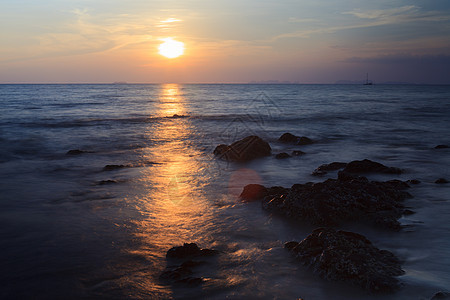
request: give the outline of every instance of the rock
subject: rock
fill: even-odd
[[[380,163],[376,162],[366,159],[365,159],[361,161],[353,161],[347,164],[345,168],[344,169],[345,172],[354,173],[379,173],[394,174],[398,174],[402,173],[402,170],[398,168],[392,167],[388,167]]]
[[[416,179],[410,179],[412,180],[407,180],[407,183],[416,185],[421,183],[421,181]]]
[[[345,172],[339,172],[338,179],[329,179],[323,182],[316,183],[296,184],[282,192],[266,196],[262,202],[263,208],[270,212],[279,213],[295,219],[308,221],[314,225],[325,226],[336,226],[345,222],[367,222],[379,226],[396,230],[401,228],[398,220],[402,215],[404,208],[401,201],[412,196],[404,190],[408,185],[400,181],[379,182],[375,181],[370,182],[367,178],[354,176]]]
[[[293,144],[300,145],[304,145],[313,144],[314,142],[314,141],[307,137],[301,136],[303,137],[296,136],[290,133],[284,133],[278,140],[279,142]]]
[[[297,150],[293,150],[295,151],[292,151],[292,156],[300,156],[306,154],[305,152]]]
[[[240,195],[241,200],[248,201],[261,200],[268,196],[276,196],[281,195],[286,193],[290,190],[284,187],[276,186],[269,188],[267,188],[262,185],[258,184],[248,184],[250,185],[246,185]]]
[[[259,184],[250,184],[245,186],[241,194],[240,193],[240,198],[246,201],[250,201],[263,199],[264,197],[268,195],[268,193],[267,189],[263,186]]]
[[[314,231],[300,243],[292,242],[286,243],[285,246],[288,249],[306,265],[310,267],[324,279],[336,281],[345,281],[358,285],[371,292],[392,292],[399,288],[399,281],[394,277],[404,274],[399,259],[389,251],[376,248],[369,240],[360,234],[343,231],[338,231],[328,228],[319,228]]]
[[[107,185],[119,183],[117,181],[113,180],[103,180],[99,182],[98,181],[98,185]]]
[[[450,146],[448,145],[438,145],[433,148],[435,149],[445,149],[450,148]]]
[[[175,247],[172,248],[167,251],[166,256],[168,258],[188,258],[202,256],[210,256],[218,254],[217,250],[207,249],[201,249],[194,243],[184,243],[184,245]]]
[[[111,171],[120,169],[125,168],[127,168],[127,166],[123,165],[106,165],[103,169],[103,171]]]
[[[278,159],[283,159],[292,157],[287,153],[283,152],[281,153],[276,154],[275,158]]]
[[[432,300],[445,300],[450,299],[450,292],[444,291],[439,291],[441,292],[437,292],[431,299]]]
[[[435,183],[438,184],[445,184],[450,182],[446,179],[444,178],[440,178],[436,180]]]
[[[262,157],[271,155],[271,148],[268,143],[257,136],[249,136],[241,140],[235,142],[228,146],[223,144],[216,147],[213,153],[223,159],[230,161],[234,161],[243,162]]]
[[[347,163],[341,162],[333,162],[329,164],[324,164],[320,166],[313,171],[312,175],[317,176],[322,176],[326,174],[327,174],[328,171],[333,171],[341,169],[346,167],[347,165]]]
[[[88,152],[86,151],[81,150],[77,149],[73,149],[75,150],[70,150],[65,154],[68,155],[80,155]]]

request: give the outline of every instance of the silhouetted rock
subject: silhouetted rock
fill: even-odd
[[[366,159],[365,159],[361,161],[353,161],[347,164],[345,168],[344,169],[345,172],[354,173],[379,173],[394,174],[398,174],[402,173],[402,170],[398,168],[392,167],[388,167],[380,163],[376,162]]]
[[[166,256],[168,258],[188,258],[200,256],[208,256],[215,255],[218,253],[216,250],[208,249],[201,249],[194,243],[184,243],[184,245],[175,247],[172,248],[167,251]]]
[[[347,165],[347,163],[339,162],[333,162],[329,164],[323,164],[317,168],[313,171],[312,175],[317,176],[322,176],[326,174],[327,174],[328,171],[332,171],[341,169],[346,167]]]
[[[446,291],[439,291],[441,292],[437,292],[431,299],[432,300],[450,300],[450,292]]]
[[[271,155],[271,148],[268,143],[257,136],[249,136],[241,140],[235,142],[228,146],[223,144],[217,146],[213,153],[217,156],[226,160],[230,161],[234,161],[243,162],[262,157]]]
[[[399,281],[394,277],[404,274],[399,259],[389,251],[376,248],[368,239],[361,235],[356,233],[343,231],[338,231],[328,228],[318,228],[300,243],[294,242],[285,243],[285,247],[293,253],[306,265],[310,267],[322,277],[328,280],[349,282],[358,285],[371,292],[391,292],[396,290],[399,286]]]
[[[437,184],[445,184],[450,182],[446,179],[444,178],[440,178],[434,182]]]
[[[287,153],[283,152],[281,153],[276,154],[275,158],[278,159],[283,159],[292,157]]]
[[[438,145],[433,148],[435,149],[445,149],[450,148],[450,146],[448,145]]]
[[[245,186],[241,194],[240,193],[240,198],[247,201],[259,200],[264,198],[264,197],[268,195],[268,193],[267,189],[263,186],[259,184],[250,184]]]
[[[85,151],[77,149],[72,149],[74,150],[70,150],[65,154],[68,155],[80,155],[88,152],[86,151]]]
[[[99,185],[107,185],[119,183],[117,181],[113,180],[101,180],[103,181],[99,181],[98,184]]]
[[[290,133],[284,133],[278,140],[279,142],[286,143],[294,144],[299,145],[306,145],[314,143],[310,138],[302,136],[303,137],[296,136]]]
[[[103,169],[103,171],[110,171],[126,168],[129,166],[121,165],[106,165]]]
[[[402,189],[409,187],[406,183],[396,180],[384,182],[370,181],[364,177],[358,177],[345,172],[339,172],[338,179],[329,179],[323,182],[317,183],[296,184],[277,195],[268,195],[262,200],[263,208],[271,212],[279,213],[300,220],[306,220],[316,225],[323,226],[335,226],[347,221],[361,221],[396,230],[401,229],[398,220],[405,211],[401,201],[412,196]]]
[[[306,154],[305,152],[297,150],[293,150],[295,151],[292,151],[292,156],[300,156]]]

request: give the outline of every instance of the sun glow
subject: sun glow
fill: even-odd
[[[168,58],[174,58],[178,57],[184,53],[184,43],[175,40],[171,38],[167,38],[163,39],[164,43],[160,44],[158,48],[160,54]]]

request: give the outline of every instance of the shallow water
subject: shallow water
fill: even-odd
[[[450,144],[448,130],[450,123],[450,86],[250,85],[169,85],[0,85],[1,114],[0,119],[0,254],[3,259],[0,268],[0,298],[218,298],[393,299],[429,299],[436,291],[450,289],[450,225],[450,185],[438,185],[433,182],[440,177],[450,179],[450,149],[432,149],[437,144]],[[390,250],[402,260],[405,275],[398,277],[404,286],[399,292],[389,295],[370,295],[359,288],[342,283],[322,280],[297,262],[283,248],[283,242],[304,239],[315,227],[271,215],[262,210],[259,203],[239,203],[237,197],[246,183],[289,186],[295,183],[325,180],[310,175],[315,168],[324,163],[365,158],[405,169],[406,173],[396,176],[369,176],[377,180],[417,178],[423,182],[408,190],[414,197],[404,203],[417,213],[401,219],[405,227],[401,232],[389,232],[349,224],[343,228],[365,234],[378,248]],[[168,249],[184,242],[197,242],[201,247],[218,249],[224,252],[199,271],[208,280],[200,287],[167,286],[157,279],[166,266],[165,254]],[[212,155],[213,148],[220,143],[228,143],[254,133],[269,141],[275,153],[302,150],[306,155],[280,160],[270,157],[243,164],[218,161]],[[309,137],[318,142],[307,146],[280,145],[276,140],[284,131]],[[103,171],[105,165],[125,165],[120,170]],[[80,155],[65,155],[71,148],[87,151]],[[99,184],[105,180],[113,180],[112,184]],[[335,177],[336,173],[330,172],[327,177]]]

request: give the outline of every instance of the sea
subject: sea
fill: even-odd
[[[436,292],[450,290],[450,184],[435,184],[438,178],[450,179],[450,148],[434,149],[438,145],[450,145],[450,86],[428,85],[386,85],[166,84],[2,84],[0,92],[0,299],[363,299],[430,299]],[[363,234],[378,248],[390,251],[400,258],[405,274],[398,277],[402,287],[396,292],[388,294],[371,294],[359,287],[345,282],[326,281],[302,264],[284,248],[284,242],[304,240],[316,227],[263,211],[260,202],[244,203],[238,199],[243,187],[250,183],[289,187],[295,183],[317,182],[336,177],[336,171],[319,178],[311,175],[319,165],[336,161],[348,162],[365,158],[405,170],[401,175],[367,175],[370,180],[417,179],[421,182],[408,190],[414,196],[403,203],[416,213],[400,218],[403,229],[397,232],[355,224],[344,225],[339,228]],[[167,283],[159,278],[170,263],[166,258],[167,249],[193,242],[200,247],[219,250],[221,254],[210,259],[196,271],[204,283],[197,285]],[[273,155],[246,163],[227,162],[214,157],[213,150],[218,144],[229,144],[250,135],[258,135],[271,145]],[[311,138],[315,144],[301,146],[278,143],[278,138],[286,132]],[[302,150],[304,155],[277,160],[274,154]]]

